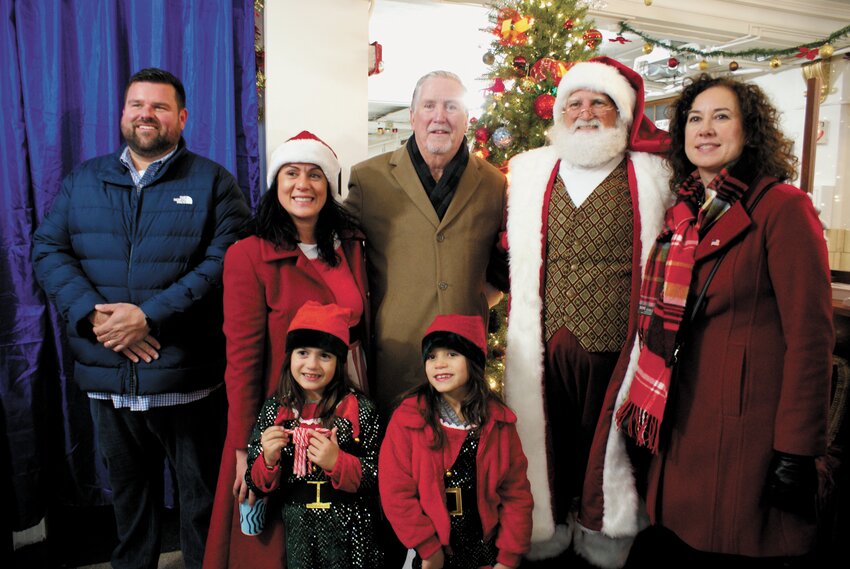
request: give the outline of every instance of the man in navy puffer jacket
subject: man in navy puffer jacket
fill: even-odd
[[[156,567],[160,547],[159,524],[162,499],[162,457],[166,455],[176,470],[181,515],[181,546],[186,567],[200,567],[216,482],[225,417],[224,370],[224,340],[222,332],[221,281],[223,256],[250,212],[233,176],[216,163],[187,151],[182,135],[187,117],[183,85],[173,74],[154,68],[137,72],[128,83],[120,127],[127,145],[120,152],[88,160],[66,177],[49,213],[34,235],[33,262],[37,278],[67,323],[67,336],[75,358],[74,378],[87,394],[112,489],[119,543],[112,556],[113,567]]]

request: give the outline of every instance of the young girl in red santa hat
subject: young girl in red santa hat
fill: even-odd
[[[284,369],[276,395],[265,401],[251,436],[246,480],[252,490],[262,496],[274,491],[281,492],[288,569],[321,567],[326,569],[379,568],[383,566],[383,557],[376,540],[379,516],[377,494],[377,461],[380,428],[376,408],[367,398],[350,386],[343,368],[348,350],[350,310],[333,304],[323,305],[311,300],[298,309],[288,329]]]
[[[435,318],[421,342],[427,381],[407,394],[391,418],[379,458],[379,483],[382,507],[401,542],[417,551],[412,567],[465,569],[517,567],[530,544],[532,499],[526,473],[527,463],[515,426],[516,416],[486,384],[483,372],[486,354],[486,341],[483,321],[479,316],[441,315]]]

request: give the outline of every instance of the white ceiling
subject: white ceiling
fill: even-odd
[[[783,49],[819,40],[850,24],[850,0],[653,0],[648,7],[643,0],[592,0],[589,15],[605,36],[599,51],[634,67],[656,62],[646,82],[648,99],[677,91],[682,74],[691,73],[697,64],[697,58],[685,59],[677,72],[666,67],[668,56],[660,47],[647,57],[642,50],[645,40],[627,31],[624,36],[630,43],[623,44],[607,41],[618,34],[620,20],[653,38],[688,45],[702,51],[713,49],[732,51],[752,49]],[[488,68],[481,60],[494,36],[481,29],[489,26],[487,0],[373,0],[369,41],[377,41],[383,45],[384,72],[369,78],[370,118],[375,119],[399,108],[406,109],[413,86],[418,77],[434,69],[448,69],[459,73],[470,89],[470,106],[473,117],[483,101],[481,90],[490,83],[482,79]],[[768,62],[737,58],[741,74],[770,73]],[[729,58],[719,60],[710,58],[710,71],[728,71]],[[850,50],[850,37],[844,37],[835,45],[837,54]],[[783,59],[783,67],[798,65],[807,60],[790,57]]]

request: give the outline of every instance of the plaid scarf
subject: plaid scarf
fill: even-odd
[[[702,234],[745,193],[750,184],[732,176],[725,168],[709,183],[709,188],[718,192],[706,207],[701,207],[706,192],[697,171],[684,181],[678,192],[678,202],[665,213],[664,228],[657,238],[648,258],[641,287],[638,310],[638,329],[641,348],[634,377],[626,400],[616,413],[617,424],[641,446],[646,446],[657,454],[659,432],[671,383],[673,367],[676,361],[679,332],[683,321],[693,275],[695,250]]]
[[[455,155],[446,166],[439,181],[435,181],[428,166],[415,141],[415,136],[411,136],[408,140],[407,145],[408,152],[417,174],[440,220],[444,217],[457,188],[459,182],[466,168],[469,158],[469,151],[464,141]]]

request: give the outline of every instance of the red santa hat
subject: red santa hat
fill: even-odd
[[[483,319],[479,316],[468,316],[456,314],[437,315],[426,331],[422,341],[422,351],[424,359],[433,349],[440,347],[454,349],[466,357],[477,362],[483,367],[486,359],[487,345]]]
[[[286,339],[286,349],[290,352],[298,348],[306,347],[319,348],[336,355],[338,359],[345,360],[347,356],[349,339],[349,321],[351,317],[351,310],[334,304],[323,305],[313,300],[306,302],[296,313],[290,324]]]
[[[275,180],[279,171],[285,164],[296,163],[303,163],[314,164],[320,167],[328,182],[330,189],[333,194],[339,193],[341,167],[336,154],[329,145],[315,135],[305,130],[284,142],[274,151],[268,165],[267,181],[269,189]]]
[[[667,132],[657,128],[645,114],[644,87],[642,78],[637,72],[610,57],[600,56],[575,65],[569,69],[560,82],[554,106],[554,114],[557,118],[563,112],[568,97],[577,90],[586,90],[604,93],[609,96],[617,107],[619,116],[630,130],[629,149],[638,152],[663,153],[669,148],[669,136]]]

